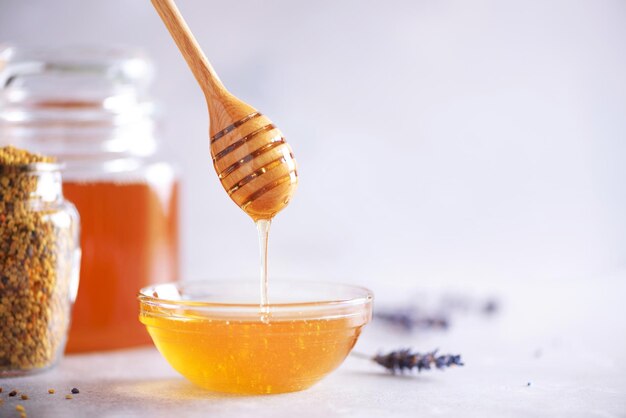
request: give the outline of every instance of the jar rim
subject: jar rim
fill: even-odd
[[[4,164],[0,163],[0,173],[19,173],[42,172],[57,172],[62,171],[65,167],[65,163],[55,162],[34,162],[36,163],[18,164]]]
[[[159,113],[159,105],[152,100],[148,90],[152,83],[154,67],[149,57],[140,49],[115,46],[90,46],[70,45],[55,47],[32,47],[9,44],[4,46],[0,43],[0,127],[6,139],[0,138],[0,144],[7,141],[19,144],[24,148],[32,148],[49,155],[54,155],[64,161],[84,158],[128,156],[149,157],[156,153],[158,146],[157,134]],[[68,172],[73,167],[69,163]]]
[[[152,61],[143,49],[118,45],[80,45],[43,46],[9,43],[0,45],[0,60],[5,64],[3,70],[0,74],[0,88],[4,88],[13,82],[15,78],[27,75],[40,75],[44,73],[59,73],[79,75],[95,75],[116,85],[133,85],[141,89],[152,83],[154,74],[154,66]]]

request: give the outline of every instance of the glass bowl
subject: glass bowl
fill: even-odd
[[[272,280],[269,289],[269,305],[261,307],[259,283],[250,281],[210,281],[163,284],[144,288],[139,292],[140,312],[139,320],[145,325],[157,348],[173,368],[195,384],[212,391],[245,394],[265,394],[291,392],[305,389],[317,382],[340,365],[354,346],[364,325],[371,321],[373,293],[361,287],[333,283]]]

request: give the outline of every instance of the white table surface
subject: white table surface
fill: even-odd
[[[498,294],[502,308],[494,316],[467,315],[457,318],[449,331],[432,331],[409,335],[387,329],[375,323],[368,326],[357,346],[358,351],[375,353],[380,349],[408,347],[424,350],[440,347],[441,352],[461,353],[466,366],[444,371],[436,370],[408,376],[391,376],[374,364],[351,357],[333,374],[309,390],[297,393],[266,396],[233,396],[211,393],[195,387],[174,372],[153,347],[106,353],[68,356],[52,371],[24,378],[0,379],[3,403],[0,407],[0,417],[20,417],[14,407],[19,403],[25,407],[29,417],[292,417],[428,417],[432,416],[529,417],[537,416],[590,417],[626,417],[626,274],[607,278],[570,281],[483,285],[475,295]],[[14,388],[28,394],[31,399],[24,401],[8,397],[7,392]],[[74,386],[82,392],[69,401],[63,397]],[[431,284],[425,293],[442,292],[442,285]],[[380,306],[390,298],[381,291]],[[47,394],[48,387],[56,389],[56,395]]]

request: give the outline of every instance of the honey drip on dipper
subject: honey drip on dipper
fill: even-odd
[[[176,6],[173,0],[151,0],[153,4],[185,59],[205,95],[210,119],[210,148],[214,167],[223,187],[233,201],[253,219],[257,225],[261,250],[261,298],[262,319],[267,320],[269,315],[267,289],[267,244],[271,219],[288,204],[296,188],[298,179],[295,159],[291,149],[280,131],[269,118],[227,91],[199,46]]]

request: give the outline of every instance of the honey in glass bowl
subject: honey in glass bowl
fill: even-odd
[[[163,284],[142,289],[140,293],[140,320],[147,328],[157,348],[175,370],[197,385],[212,391],[242,394],[268,394],[298,391],[310,387],[339,366],[354,346],[364,325],[370,321],[373,295],[368,289],[344,285],[309,282],[272,282],[270,304],[261,310],[258,303],[258,283],[231,281],[227,282],[203,282],[188,284]]]

